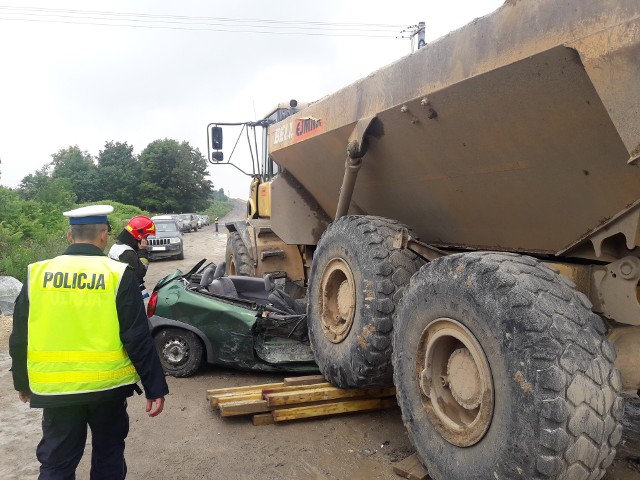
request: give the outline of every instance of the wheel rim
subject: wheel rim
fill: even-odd
[[[450,443],[462,447],[474,445],[484,436],[491,423],[494,406],[494,395],[491,371],[485,355],[480,345],[472,333],[458,321],[448,318],[440,318],[427,326],[422,334],[416,359],[417,373],[422,396],[422,404],[433,427]]]
[[[162,351],[164,359],[173,367],[180,366],[186,363],[189,357],[189,348],[187,343],[184,339],[178,338],[169,338],[165,343]]]
[[[235,261],[233,256],[232,255],[229,259],[228,266],[228,275],[233,276],[231,275],[236,275],[236,268]]]
[[[319,299],[322,331],[327,339],[333,343],[340,343],[346,338],[350,331],[355,316],[356,296],[353,275],[349,266],[343,259],[337,258],[329,262],[322,273]]]

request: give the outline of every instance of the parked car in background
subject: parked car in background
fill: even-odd
[[[156,227],[156,233],[147,237],[148,246],[147,248],[149,260],[154,260],[162,258],[174,257],[181,260],[184,259],[184,254],[183,237],[181,229],[177,220],[170,215],[164,215],[151,217]]]
[[[210,220],[208,215],[201,215],[202,221],[203,219],[203,224],[207,226],[210,225]]]
[[[184,223],[182,219],[181,220],[178,214],[171,214],[169,215],[157,215],[160,216],[169,216],[176,221],[180,230],[180,231],[184,233],[186,228]]]
[[[196,215],[197,219],[197,222],[198,228],[202,228],[204,225],[204,223],[202,217],[200,215]]]
[[[184,223],[186,231],[198,231],[198,224],[196,215],[192,213],[185,213],[177,215]]]

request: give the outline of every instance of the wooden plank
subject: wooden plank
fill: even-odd
[[[269,392],[263,391],[264,398],[270,407],[315,402],[319,401],[343,399],[360,397],[364,398],[383,397],[395,396],[395,387],[383,388],[351,389],[342,389],[330,386],[328,387],[322,387],[305,390]]]
[[[233,394],[227,394],[220,396],[212,396],[209,401],[211,408],[215,408],[224,403],[237,402],[251,400],[262,400],[262,392],[251,393]]]
[[[327,381],[324,376],[320,375],[306,375],[308,376],[290,377],[284,378],[283,382],[284,386],[307,385],[315,384],[326,383]]]
[[[247,415],[257,413],[268,412],[269,408],[265,400],[246,400],[248,401],[232,402],[220,404],[219,403],[218,408],[222,416],[232,416]]]
[[[267,413],[259,413],[252,416],[252,422],[254,426],[258,426],[272,424],[276,423],[271,412]]]
[[[273,417],[276,422],[315,417],[351,412],[376,410],[393,407],[397,405],[395,398],[387,398],[385,399],[351,400],[299,407],[276,409],[272,411]]]
[[[415,453],[394,465],[393,468],[394,473],[404,478],[411,480],[426,480],[429,478],[427,470],[423,466]]]
[[[263,388],[262,390],[263,396],[275,393],[288,392],[294,392],[310,390],[317,388],[328,387],[332,387],[330,383],[324,382],[325,383],[305,385],[282,386],[270,388]]]
[[[211,389],[207,390],[207,399],[212,396],[217,396],[225,394],[232,394],[240,392],[260,391],[264,388],[274,388],[280,386],[284,386],[284,383],[280,382],[281,383],[275,383],[254,385],[233,387],[229,387],[216,389]]]

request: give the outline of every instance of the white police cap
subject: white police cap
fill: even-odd
[[[107,215],[113,212],[114,208],[109,205],[92,205],[79,208],[69,211],[63,213],[64,216],[69,217],[69,221],[70,225],[97,224],[102,224],[100,223],[108,224],[108,220]]]

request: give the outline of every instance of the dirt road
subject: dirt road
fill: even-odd
[[[165,410],[158,418],[149,419],[144,412],[145,403],[142,397],[130,398],[129,409],[131,424],[126,453],[130,479],[253,479],[274,480],[279,479],[350,480],[399,479],[392,472],[392,464],[413,452],[398,411],[352,415],[286,424],[255,427],[246,418],[224,419],[210,409],[205,399],[206,389],[280,381],[282,376],[246,373],[206,366],[194,377],[183,379],[167,377],[171,393],[167,398]],[[37,478],[38,463],[35,457],[35,448],[40,438],[41,412],[20,403],[12,387],[7,342],[10,325],[10,317],[0,318],[0,446],[0,479],[28,480]],[[147,286],[152,288],[159,279],[178,268],[185,271],[203,257],[218,263],[223,260],[226,239],[222,222],[230,218],[241,218],[245,207],[241,202],[237,209],[221,221],[220,232],[216,234],[212,225],[185,236],[185,261],[168,260],[153,262],[147,275]],[[640,473],[627,468],[627,456],[640,454],[640,401],[627,402],[626,425],[627,429],[613,469],[607,475],[610,480],[640,480]],[[78,479],[88,478],[90,441],[78,471]]]

